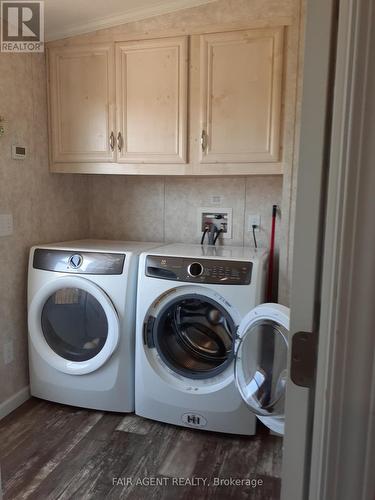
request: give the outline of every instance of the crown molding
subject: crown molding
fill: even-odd
[[[53,41],[74,36],[133,22],[194,7],[214,2],[215,0],[166,0],[158,4],[147,7],[139,8],[128,10],[118,14],[92,20],[88,22],[70,26],[57,31],[49,32],[47,25],[46,34],[46,42]]]

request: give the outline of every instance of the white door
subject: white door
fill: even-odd
[[[82,375],[90,373],[98,369],[106,363],[116,348],[119,340],[119,319],[113,304],[103,290],[93,283],[83,278],[70,276],[58,278],[40,288],[31,301],[28,314],[29,334],[30,340],[34,348],[43,360],[58,371],[72,375]]]
[[[234,368],[236,385],[243,400],[252,412],[271,430],[279,434],[284,434],[285,393],[287,376],[287,369],[289,326],[289,309],[284,306],[276,304],[261,304],[249,312],[240,323],[238,330],[238,337],[235,348],[235,361]]]

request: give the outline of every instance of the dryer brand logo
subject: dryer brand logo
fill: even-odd
[[[207,420],[202,416],[198,414],[192,413],[186,413],[182,415],[182,420],[184,424],[195,427],[205,427],[207,424]]]
[[[70,268],[71,266],[73,269],[77,269],[81,267],[83,261],[83,257],[79,254],[73,254],[69,259]]]
[[[30,52],[44,52],[44,1],[37,1],[26,0],[22,2],[18,1],[1,1],[1,52],[17,52],[21,53]]]

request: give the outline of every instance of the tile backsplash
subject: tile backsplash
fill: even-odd
[[[256,233],[259,246],[269,247],[272,205],[280,205],[282,194],[282,176],[259,176],[228,178],[136,177],[96,176],[89,179],[89,195],[90,205],[89,214],[90,238],[102,238],[194,243],[199,243],[201,235],[198,228],[198,207],[218,207],[233,208],[233,230],[232,239],[221,240],[224,245],[253,245],[252,233],[247,230],[249,214],[259,214],[261,218],[261,231]],[[221,200],[220,206],[212,203],[212,196],[220,196]]]

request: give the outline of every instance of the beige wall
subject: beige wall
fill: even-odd
[[[88,222],[87,209],[86,178],[79,176],[52,175],[48,172],[47,149],[47,122],[44,55],[0,54],[0,114],[5,117],[6,135],[0,138],[0,213],[7,214],[12,213],[14,218],[14,235],[0,238],[0,404],[28,384],[27,361],[26,291],[26,277],[28,249],[32,244],[80,237],[87,232]],[[29,151],[28,159],[21,161],[11,160],[11,145],[16,143],[25,144]],[[14,341],[14,362],[5,366],[3,359],[4,343]]]

